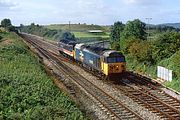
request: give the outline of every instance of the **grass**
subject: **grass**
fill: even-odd
[[[96,39],[98,40],[102,38],[103,39],[109,39],[109,33],[110,27],[108,26],[91,25],[81,24],[71,24],[71,32],[74,33],[75,37],[81,40],[85,41],[91,39],[91,40],[93,39],[97,40]],[[67,24],[52,24],[54,25],[50,25],[44,26],[49,29],[54,29],[59,30],[59,29],[67,31],[69,31],[69,25]],[[96,34],[92,33],[88,33],[88,30],[101,30],[105,33]]]
[[[159,64],[162,66],[164,66],[169,69],[173,71],[173,80],[170,82],[166,82],[165,85],[179,92],[180,92],[180,60],[179,62],[180,56],[180,50],[178,51],[173,55],[169,58],[161,61]]]
[[[170,82],[165,82],[164,85],[170,88],[171,88],[176,91],[180,92],[180,60],[179,62],[180,56],[180,51],[179,51],[174,54],[174,55],[169,58],[165,59],[161,61],[156,65],[145,65],[144,63],[140,63],[133,59],[133,57],[128,55],[126,57],[127,62],[127,66],[128,70],[135,71],[139,73],[145,74],[147,75],[151,75],[152,78],[156,78],[157,76],[157,67],[158,65],[163,66],[171,70],[173,70],[173,80]]]
[[[71,24],[70,27],[71,31],[82,31],[83,32],[89,30],[101,30],[105,31],[108,29],[105,29],[109,27],[103,26],[104,27],[97,25],[93,25],[79,24]],[[69,24],[54,24],[50,25],[46,25],[45,27],[51,29],[56,29],[59,30],[57,29],[65,30],[69,30]]]
[[[0,95],[0,119],[35,119],[39,120],[48,119],[56,119],[79,120],[86,119],[81,112],[69,98],[54,85],[51,79],[45,72],[42,65],[38,61],[36,57],[29,51],[27,47],[16,34],[12,33],[0,33],[0,35],[2,38],[0,41]]]
[[[96,34],[85,32],[73,32],[76,37],[79,38],[89,38],[98,37],[105,38],[109,38],[109,35],[107,33],[101,34]]]

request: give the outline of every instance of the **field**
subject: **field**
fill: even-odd
[[[43,66],[39,63],[37,58],[29,51],[27,47],[16,34],[12,33],[7,33],[1,32],[0,35],[0,75],[0,119],[39,119],[43,120],[48,119],[54,119],[79,120],[86,119],[79,109],[75,105],[70,99],[53,84],[52,78],[48,76],[44,70]]]
[[[73,31],[80,31],[95,30],[102,30],[107,32],[109,30],[109,26],[105,26],[93,25],[79,24],[70,24],[70,30]],[[57,29],[65,30],[69,30],[69,24],[54,24],[50,25],[46,25],[45,27],[51,29],[56,29],[59,30]]]
[[[109,36],[108,33],[100,34],[96,34],[85,32],[73,32],[76,37],[81,38],[86,38],[90,37],[91,38],[96,37],[107,38],[108,40]]]
[[[91,39],[95,38],[96,40],[96,38],[109,39],[110,26],[104,26],[94,25],[78,24],[71,24],[70,26],[70,30],[73,34],[74,33],[75,36],[80,39],[89,39],[87,38]],[[67,24],[52,24],[54,25],[49,25],[45,26],[46,28],[59,30],[59,29],[67,31],[69,31],[69,25]],[[102,30],[103,32],[104,33],[96,34],[92,33],[88,33],[88,30]]]

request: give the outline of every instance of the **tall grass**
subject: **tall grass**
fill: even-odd
[[[68,97],[62,92],[53,84],[51,79],[45,72],[42,66],[38,61],[36,57],[28,50],[27,46],[25,46],[17,35],[13,33],[0,33],[3,38],[0,43],[0,119],[42,119],[40,120],[49,119],[65,119],[69,120],[76,119],[85,119],[83,115],[79,109],[75,106],[74,102],[70,101]],[[8,41],[12,41],[9,44]]]
[[[170,82],[164,82],[164,85],[173,89],[179,92],[180,92],[180,60],[179,62],[180,56],[180,51],[177,52],[169,58],[163,60],[154,65],[149,65],[145,64],[142,62],[140,63],[134,59],[133,58],[132,56],[128,55],[126,56],[127,64],[127,69],[132,71],[136,71],[136,72],[144,74],[149,75],[153,78],[157,78],[157,67],[158,65],[163,66],[169,69],[173,70],[173,80]]]

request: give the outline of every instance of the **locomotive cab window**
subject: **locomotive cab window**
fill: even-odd
[[[117,57],[117,62],[125,62],[125,58],[123,57]]]
[[[107,63],[115,63],[116,62],[116,58],[107,58]]]
[[[121,62],[125,62],[125,58],[123,57],[109,57],[111,58],[107,58],[107,63],[112,63]]]

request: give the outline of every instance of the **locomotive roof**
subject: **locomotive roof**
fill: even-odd
[[[110,49],[100,47],[92,46],[81,46],[84,47],[88,50],[99,55],[102,55],[104,51],[108,50]]]
[[[91,46],[83,44],[76,44],[76,46],[75,47],[82,50],[83,49],[85,49],[91,52],[96,54],[105,56],[106,57],[111,57],[124,56],[122,53],[117,51],[105,48],[93,46]]]
[[[108,57],[115,57],[120,56],[118,57],[124,56],[122,53],[114,50],[107,50],[109,51],[105,51],[103,55],[103,56]]]
[[[79,49],[85,49],[93,53],[95,53],[99,55],[102,55],[104,53],[102,52],[109,49],[105,48],[93,46],[82,44],[76,44],[76,46],[75,47]]]

